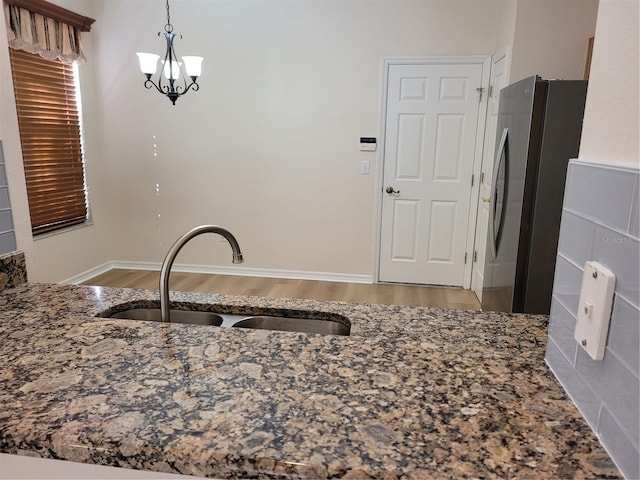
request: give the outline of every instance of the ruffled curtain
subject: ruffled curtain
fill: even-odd
[[[82,63],[86,61],[82,48],[80,38],[80,30],[75,27],[14,5],[5,4],[4,5],[9,47],[37,54],[46,59],[52,60],[57,59],[63,62],[70,63],[75,62]]]

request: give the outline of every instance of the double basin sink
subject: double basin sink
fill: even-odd
[[[206,305],[173,304],[178,308],[169,310],[169,322],[237,328],[340,335],[350,335],[350,320],[336,314],[290,310],[275,310],[265,309],[259,310],[249,307],[244,310],[250,314],[226,313],[222,311],[212,311],[216,306]],[[223,236],[231,245],[233,252],[233,263],[243,263],[243,258],[238,243],[233,235],[227,229],[214,225],[202,225],[187,232],[172,245],[161,267],[159,291],[161,299],[160,305],[169,306],[169,276],[174,259],[184,245],[197,236],[206,233],[213,233]],[[129,303],[116,306],[97,315],[99,317],[161,322],[162,318],[161,311],[157,304],[150,308],[145,308]]]
[[[169,317],[171,323],[178,323],[237,328],[269,330],[308,333],[341,335],[346,336],[350,335],[350,321],[343,317],[335,314],[319,314],[314,312],[290,311],[286,316],[270,314],[235,314],[219,313],[210,311],[193,309],[171,309]],[[118,307],[97,315],[100,317],[161,322],[161,312],[159,308],[131,308],[119,311]]]

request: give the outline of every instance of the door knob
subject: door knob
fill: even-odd
[[[490,203],[490,199],[491,201],[490,197],[482,197],[482,201],[485,203]]]
[[[401,192],[398,190],[394,190],[394,188],[390,186],[388,186],[385,191],[389,194],[398,194]]]

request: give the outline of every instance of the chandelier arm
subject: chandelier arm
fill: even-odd
[[[160,92],[167,95],[175,91],[174,84],[175,80],[173,78],[173,65],[175,54],[173,47],[173,40],[176,35],[165,28],[166,32],[159,32],[159,35],[164,35],[166,42],[166,48],[164,60],[162,64],[161,70],[158,76],[158,85]],[[169,78],[167,79],[165,73],[168,65]],[[166,80],[168,85],[164,84]]]
[[[186,77],[181,69],[182,76],[181,81],[182,79],[182,83],[179,85],[175,85],[175,80],[174,83],[174,88],[173,90],[180,95],[182,95],[188,91],[191,87],[194,82],[192,81],[188,86],[186,81]]]
[[[169,85],[156,84],[153,80],[147,79],[144,83],[145,88],[150,89],[154,88],[160,93],[167,96],[174,95],[180,96],[184,93],[186,93],[186,90],[180,94],[179,90],[184,87],[179,86],[176,88],[171,89]]]
[[[193,81],[188,85],[186,87],[182,93],[180,93],[180,95],[184,95],[185,94],[191,89],[193,89],[193,91],[197,91],[199,90],[199,86],[195,80],[191,80]],[[185,84],[186,86],[186,82],[185,80]]]
[[[154,81],[149,78],[144,83],[145,88],[149,89],[154,88],[159,92],[162,94],[166,94],[166,92],[161,89]]]

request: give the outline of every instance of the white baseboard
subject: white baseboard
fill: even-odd
[[[326,281],[346,283],[355,283],[370,284],[374,283],[372,275],[349,274],[325,272],[273,269],[238,267],[212,266],[181,264],[174,264],[171,270],[176,272],[243,276],[254,277],[309,280]],[[80,284],[88,281],[92,278],[113,269],[123,269],[147,271],[160,271],[162,263],[150,262],[140,262],[110,261],[85,271],[61,281],[62,284]]]
[[[107,272],[112,269],[112,262],[108,262],[97,266],[73,276],[63,280],[57,283],[64,284],[80,284],[94,277]]]

